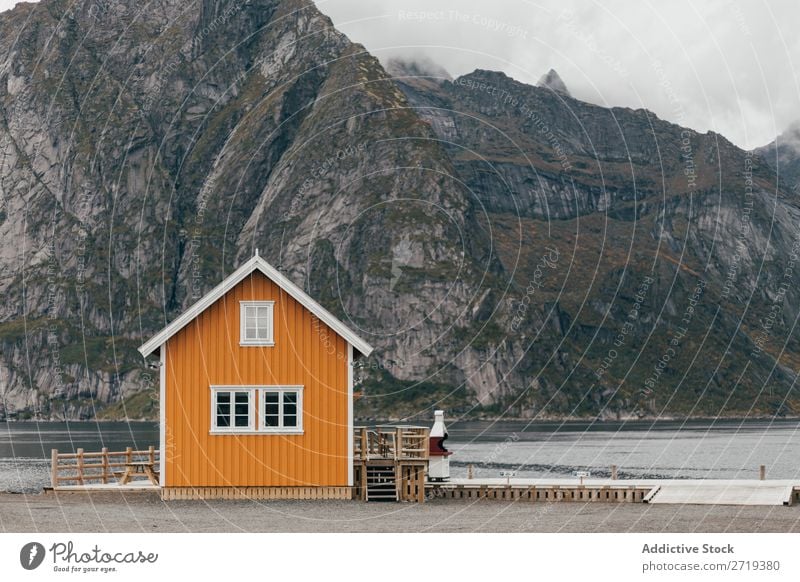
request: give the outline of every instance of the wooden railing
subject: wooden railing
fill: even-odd
[[[363,461],[380,459],[400,461],[409,460],[428,460],[428,449],[429,431],[428,427],[402,426],[379,426],[377,427],[355,427],[354,442],[354,459]]]
[[[135,450],[129,447],[124,451],[109,452],[105,447],[99,452],[84,452],[83,448],[78,448],[75,453],[59,453],[57,449],[51,449],[51,484],[54,489],[62,484],[70,484],[83,485],[87,482],[99,482],[105,484],[112,482],[122,476],[124,469],[132,463],[148,463],[155,468],[160,462],[160,451],[151,445],[147,450]]]

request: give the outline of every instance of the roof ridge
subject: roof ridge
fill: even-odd
[[[143,356],[147,357],[219,299],[251,273],[258,270],[274,283],[321,320],[362,354],[367,357],[375,349],[300,288],[256,253],[252,257],[224,279],[215,287],[137,349]]]

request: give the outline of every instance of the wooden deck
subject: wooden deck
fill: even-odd
[[[121,484],[117,481],[108,483],[88,483],[81,485],[63,485],[56,488],[47,488],[46,492],[54,491],[59,492],[106,492],[110,491],[131,492],[154,492],[158,493],[161,489],[147,480],[138,480],[125,484]]]
[[[627,480],[601,479],[550,478],[544,479],[506,478],[483,478],[479,479],[455,479],[442,483],[427,483],[425,496],[429,499],[441,498],[450,499],[493,499],[535,501],[681,504],[738,505],[792,505],[800,501],[800,482],[789,480],[691,480],[637,479]]]
[[[429,429],[424,427],[383,425],[375,427],[355,427],[353,468],[354,474],[354,498],[366,501],[412,501],[423,502],[425,498],[425,486],[429,449]]]
[[[52,452],[51,485],[56,492],[141,491],[157,491],[166,499],[358,499],[366,501],[425,501],[439,498],[472,500],[483,499],[514,500],[538,502],[584,502],[729,505],[793,505],[800,502],[800,480],[765,480],[746,480],[639,479],[555,478],[533,479],[511,477],[452,479],[446,482],[425,483],[429,454],[429,429],[425,427],[401,426],[378,426],[374,427],[356,427],[354,435],[353,487],[262,487],[182,488],[162,489],[158,484],[159,451],[152,446],[145,450],[138,450],[86,452],[79,448],[75,453]]]
[[[67,491],[111,489],[118,490],[158,489],[158,469],[160,462],[160,452],[152,445],[146,450],[135,450],[129,446],[125,451],[109,451],[106,447],[98,452],[86,452],[79,447],[75,453],[61,453],[56,449],[51,450],[51,489]],[[141,467],[141,472],[137,471]]]

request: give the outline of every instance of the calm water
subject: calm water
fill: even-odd
[[[769,478],[800,478],[800,421],[731,421],[584,423],[467,422],[449,424],[452,476],[466,476],[468,464],[473,464],[475,476],[498,477],[501,471],[514,471],[518,477],[571,476],[575,470],[588,470],[595,476],[607,475],[611,464],[618,465],[621,477],[724,478],[757,478],[759,464],[766,464]],[[56,448],[63,452],[72,452],[79,447],[94,452],[104,446],[112,450],[124,450],[128,445],[141,449],[158,443],[158,426],[151,423],[101,423],[87,422],[53,423],[12,422],[0,424],[0,491],[37,491],[49,484],[50,449]]]
[[[571,476],[575,470],[588,470],[595,476],[609,476],[612,463],[618,465],[620,477],[661,478],[758,478],[758,465],[766,464],[769,478],[800,478],[800,421],[725,421],[590,423],[570,423],[474,422],[449,425],[449,448],[455,453],[451,458],[451,475],[466,476],[468,463],[475,464],[475,476],[499,476],[500,471],[515,471],[518,477]]]

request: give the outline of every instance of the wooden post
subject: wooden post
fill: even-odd
[[[84,485],[83,474],[84,456],[84,451],[82,448],[78,448],[76,452],[77,452],[77,460],[78,482],[80,485]]]
[[[107,484],[109,475],[109,469],[108,448],[103,446],[102,451],[101,463],[102,461],[102,480],[103,484]]]
[[[58,485],[58,449],[51,449],[51,486],[55,489]]]
[[[425,503],[425,466],[420,466],[417,470],[417,499],[418,503]]]
[[[468,464],[467,471],[467,478],[469,479],[473,479],[474,474],[473,473],[473,466],[472,464]]]
[[[403,439],[403,431],[402,427],[397,427],[395,431],[395,459],[397,460],[403,458],[404,455],[403,450],[404,446]]]
[[[618,476],[617,465],[611,465],[611,479],[613,480],[617,480]]]
[[[151,445],[148,450],[149,462],[150,464],[154,466],[155,464],[155,446]]]
[[[400,464],[395,461],[394,465],[395,477],[395,493],[397,501],[404,500],[403,481],[404,466]]]
[[[759,477],[762,481],[766,479],[766,466],[762,464],[759,469]]]
[[[131,447],[127,447],[126,450],[126,463],[132,463],[132,454],[133,450]]]

